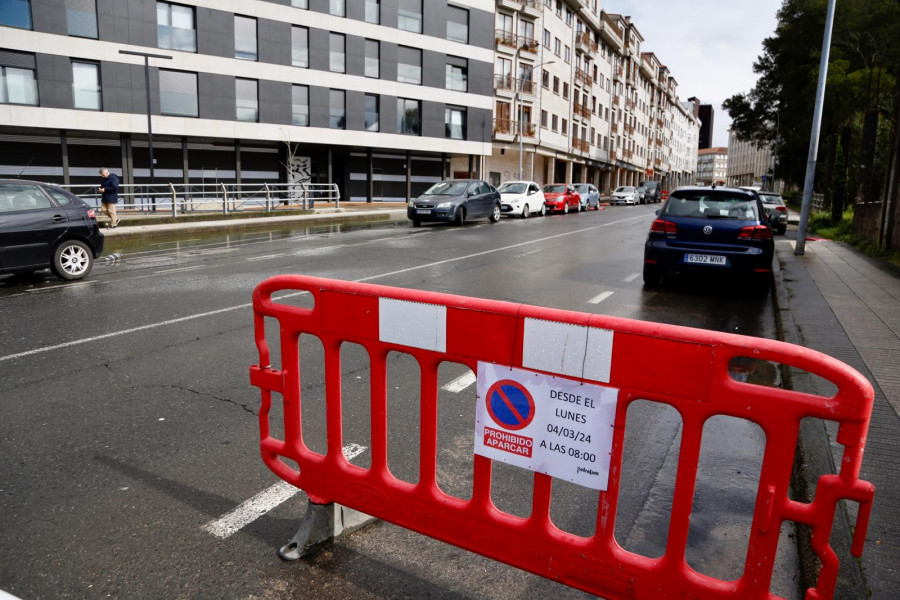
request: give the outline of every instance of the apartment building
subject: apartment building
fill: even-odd
[[[480,173],[484,157],[492,153],[494,47],[494,0],[282,0],[182,1],[133,0],[3,0],[0,4],[0,177],[19,176],[71,184],[94,183],[99,166],[108,166],[128,183],[147,183],[150,177],[147,94],[149,98],[156,181],[174,183],[281,181],[337,182],[345,200],[404,200],[449,174],[451,161],[459,161],[466,172]],[[143,57],[120,52],[153,53],[146,71]]]
[[[698,153],[697,170],[697,183],[701,183],[704,185],[723,185],[727,182],[728,164],[728,147],[714,147],[710,148],[700,149]]]
[[[768,189],[774,165],[774,157],[770,147],[758,146],[755,142],[739,140],[733,131],[729,131],[728,159],[727,170],[727,184],[735,186],[751,186],[764,187]]]
[[[641,51],[644,39],[630,17],[603,12],[597,0],[496,0],[494,85],[493,146],[484,170],[493,185],[520,177],[544,183],[566,181],[592,182],[605,191],[647,179],[661,180],[667,188],[693,181],[700,121],[677,98],[677,82],[654,54]],[[462,158],[453,161],[453,173],[464,173],[466,166]]]

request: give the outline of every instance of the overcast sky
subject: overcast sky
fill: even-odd
[[[682,102],[695,95],[704,104],[712,104],[714,109],[714,146],[727,146],[730,119],[721,106],[722,101],[734,94],[749,91],[755,84],[757,77],[751,67],[762,51],[762,40],[773,35],[776,24],[776,14],[783,0],[602,0],[601,7],[608,13],[629,15],[644,39],[641,52],[655,52],[661,63],[668,67],[678,83],[678,94]]]

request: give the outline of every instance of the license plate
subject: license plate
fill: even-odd
[[[726,263],[726,256],[696,254],[685,254],[685,262],[698,264],[725,265]]]
[[[430,209],[417,209],[416,212],[418,214],[431,214],[432,210]]]

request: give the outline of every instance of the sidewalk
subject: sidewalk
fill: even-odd
[[[170,218],[165,212],[149,213],[138,213],[119,210],[120,226],[114,229],[107,228],[108,218],[100,216],[100,227],[105,237],[119,239],[133,237],[149,238],[167,236],[183,233],[196,233],[222,231],[242,231],[265,230],[280,226],[312,226],[344,223],[406,221],[406,203],[356,203],[342,202],[340,209],[330,205],[300,214],[287,214],[283,211],[268,214],[261,211],[231,213],[230,217],[214,213],[204,213]]]
[[[860,478],[875,484],[876,492],[862,560],[858,561],[849,554],[850,539],[855,521],[856,503],[837,513],[831,542],[841,559],[841,574],[835,598],[865,599],[868,591],[873,599],[897,598],[900,582],[900,416],[900,270],[888,263],[870,258],[848,245],[831,241],[807,241],[803,257],[794,255],[794,241],[789,239],[776,244],[776,288],[785,341],[809,347],[842,360],[867,377],[875,389],[875,399]],[[807,479],[813,484],[820,473],[836,471],[835,465],[840,465],[842,446],[835,441],[836,429],[831,423],[805,422],[801,435]],[[819,382],[807,374],[794,372],[792,376],[793,388],[818,393]]]

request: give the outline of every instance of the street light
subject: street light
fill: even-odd
[[[149,69],[149,58],[172,59],[173,56],[126,50],[119,50],[119,54],[140,56],[144,58],[145,81],[146,93],[146,111],[147,117],[148,139],[150,170],[150,184],[153,185],[154,175],[154,163],[152,137],[151,112],[150,84]]]
[[[519,111],[519,161],[518,178],[521,182],[523,178],[523,112],[522,89],[524,78],[520,78],[517,87],[517,100]],[[531,67],[531,76],[532,86],[534,83],[534,72],[537,68],[554,63],[556,61],[550,60],[551,61],[541,62]]]

